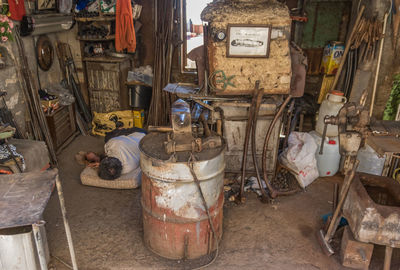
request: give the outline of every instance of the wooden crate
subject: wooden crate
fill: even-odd
[[[46,116],[47,123],[49,128],[51,137],[53,141],[54,146],[56,150],[60,148],[71,136],[73,136],[76,131],[74,104],[67,106],[60,106],[60,108],[50,114]]]
[[[86,67],[87,83],[90,101],[91,110],[96,112],[105,113],[118,110],[128,109],[128,90],[125,83],[128,71],[130,67],[130,58],[121,59],[101,58],[96,58],[86,58]]]

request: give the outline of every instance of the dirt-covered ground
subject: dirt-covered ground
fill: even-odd
[[[321,228],[321,215],[331,212],[332,179],[318,179],[305,192],[287,197],[280,197],[272,204],[261,204],[254,194],[249,193],[247,202],[243,205],[236,205],[228,201],[224,208],[224,229],[218,259],[207,269],[347,269],[341,266],[339,252],[330,258],[322,253],[315,234]],[[204,260],[189,262],[167,260],[154,254],[143,245],[143,234],[140,199],[141,190],[114,190],[83,186],[79,178],[82,167],[75,162],[74,155],[81,150],[102,151],[103,139],[87,136],[80,136],[59,155],[59,165],[60,175],[63,182],[64,192],[79,268],[85,270],[116,269],[190,269],[200,265]],[[70,263],[69,254],[58,199],[54,193],[44,214],[50,251],[56,257]],[[375,248],[371,269],[382,269],[383,249]],[[53,257],[51,262],[53,269],[69,269]],[[397,270],[399,265],[394,257],[392,268]]]

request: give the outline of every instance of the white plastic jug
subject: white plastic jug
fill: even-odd
[[[320,177],[328,176],[332,176],[336,174],[339,169],[340,161],[341,157],[339,151],[339,137],[326,137],[324,144],[323,153],[321,156],[319,153],[321,145],[322,137],[316,131],[311,131],[309,134],[313,137],[315,141],[318,146],[315,155],[317,162],[318,171]]]
[[[343,97],[344,93],[339,91],[333,91],[326,95],[326,99],[322,102],[319,111],[318,118],[316,126],[316,131],[321,135],[323,134],[324,124],[324,119],[326,115],[331,116],[331,115],[336,116],[340,110],[347,101],[346,97]],[[338,137],[338,128],[336,125],[332,125],[328,124],[326,135],[328,137]]]

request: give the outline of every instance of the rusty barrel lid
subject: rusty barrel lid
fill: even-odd
[[[171,156],[164,151],[164,143],[167,139],[167,134],[154,132],[147,135],[142,139],[139,146],[141,153],[140,162],[141,168],[143,173],[150,177],[161,181],[170,182],[193,182],[193,178],[188,165],[188,161],[190,156],[190,152],[182,152],[176,153],[176,162],[170,160]],[[225,165],[224,153],[225,145],[224,141],[222,146],[212,149],[207,149],[195,154],[195,160],[193,167],[197,177],[201,181],[207,180],[224,173]]]

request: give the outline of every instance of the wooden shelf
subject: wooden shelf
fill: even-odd
[[[99,16],[97,17],[75,17],[75,20],[79,22],[85,22],[102,21],[113,21],[115,20],[115,16]]]
[[[84,57],[82,60],[85,62],[112,62],[117,63],[126,61],[131,59],[131,57],[121,58],[117,57],[103,56],[95,56],[91,57]]]
[[[78,36],[77,35],[77,40],[86,41],[106,41],[113,40],[115,39],[115,35],[111,35],[107,36],[103,38],[85,38]]]

